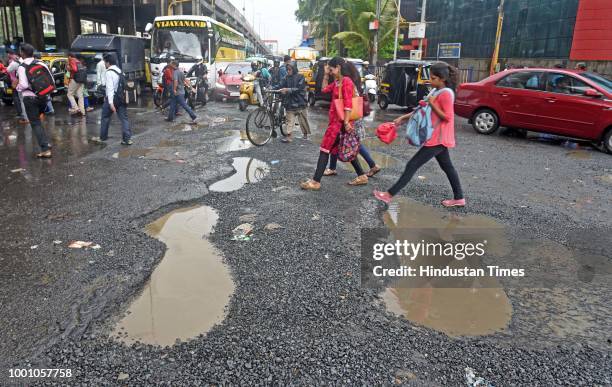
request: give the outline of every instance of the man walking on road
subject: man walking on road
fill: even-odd
[[[84,117],[86,113],[84,103],[84,85],[87,75],[86,70],[81,63],[76,57],[74,53],[69,53],[68,64],[68,69],[70,74],[67,92],[67,96],[71,105],[70,113],[75,114],[80,112]],[[85,79],[82,78],[84,74]]]
[[[197,117],[185,100],[185,86],[191,87],[191,85],[187,83],[185,75],[178,67],[178,62],[175,60],[170,63],[173,69],[173,87],[169,114],[166,121],[173,122],[176,115],[177,105],[181,106],[189,115],[192,119],[192,123],[196,122]]]
[[[303,135],[305,140],[311,132],[305,112],[306,104],[306,85],[304,76],[299,73],[295,65],[287,65],[288,74],[281,83],[281,93],[285,95],[283,105],[286,110],[286,126],[287,136],[280,141],[287,143],[292,142],[292,131],[296,118],[300,125]]]
[[[45,110],[47,106],[47,97],[37,95],[28,78],[27,69],[32,68],[34,51],[34,47],[29,44],[23,44],[21,47],[21,54],[24,59],[17,71],[18,77],[17,91],[22,94],[25,112],[30,123],[34,134],[42,152],[36,154],[36,158],[51,158],[52,154],[50,148],[49,142],[41,121],[40,116]],[[40,65],[44,67],[49,74],[50,83],[54,79],[46,66],[43,62],[38,62],[34,65]]]
[[[291,65],[291,58],[289,55],[285,55],[283,59],[284,64],[280,66],[280,78],[281,82],[287,75],[288,74],[287,67]]]
[[[116,113],[122,125],[122,145],[131,145],[133,144],[131,131],[127,113],[127,105],[125,99],[125,79],[121,70],[117,66],[117,60],[113,54],[106,54],[102,57],[106,67],[106,76],[105,83],[106,95],[103,106],[101,116],[101,120],[100,137],[93,137],[92,141],[98,143],[104,143],[108,138],[108,134],[110,122],[113,113]]]

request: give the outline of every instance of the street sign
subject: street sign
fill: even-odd
[[[369,29],[370,31],[374,31],[379,29],[379,22],[378,20],[374,20],[374,21],[369,22]]]
[[[413,60],[421,60],[422,58],[422,51],[420,50],[410,50],[410,59]]]
[[[408,38],[411,39],[421,39],[425,38],[426,23],[423,23],[415,22],[413,23],[409,23],[409,27]]]
[[[460,58],[461,48],[461,43],[438,43],[438,53],[437,58],[442,59],[455,59]]]

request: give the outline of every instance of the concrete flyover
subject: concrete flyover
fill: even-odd
[[[239,10],[226,0],[0,0],[2,41],[11,40],[17,37],[32,44],[39,49],[44,49],[45,43],[43,28],[42,11],[53,13],[55,29],[55,46],[59,49],[68,49],[74,38],[81,33],[81,20],[85,19],[107,25],[107,32],[131,34],[144,31],[146,24],[152,22],[155,16],[167,15],[169,10],[172,14],[206,15],[211,16],[243,33],[250,44],[250,53],[271,54],[262,40]]]

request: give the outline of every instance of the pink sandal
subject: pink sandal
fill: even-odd
[[[376,199],[377,199],[387,204],[391,204],[389,203],[391,202],[393,197],[387,192],[383,192],[376,190],[373,193]]]
[[[466,200],[464,199],[457,199],[459,200],[453,199],[446,199],[448,200],[443,200],[441,203],[443,206],[448,208],[453,207],[465,207],[466,203]]]

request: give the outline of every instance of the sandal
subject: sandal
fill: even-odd
[[[367,173],[366,175],[369,177],[373,177],[374,176],[379,172],[381,171],[381,168],[376,165],[370,169]]]
[[[320,190],[321,186],[321,184],[313,180],[310,179],[305,182],[300,183],[300,187],[304,190],[316,191]]]
[[[337,171],[335,170],[333,170],[328,168],[324,171],[323,175],[326,176],[332,176],[337,175]]]
[[[347,185],[354,186],[367,185],[368,183],[368,178],[366,175],[362,175],[347,183],[349,184]]]

